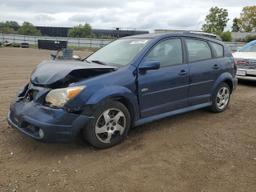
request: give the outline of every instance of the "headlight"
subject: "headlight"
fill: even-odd
[[[63,107],[67,102],[68,101],[72,99],[78,95],[85,87],[86,86],[75,86],[77,87],[72,87],[57,89],[55,89],[49,92],[46,97],[45,101],[51,105],[52,106],[59,107]]]

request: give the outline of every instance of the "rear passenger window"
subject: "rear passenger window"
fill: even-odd
[[[223,46],[217,43],[210,42],[210,44],[212,48],[215,53],[215,56],[218,57],[223,57],[224,55],[224,50]]]
[[[167,66],[171,65],[182,64],[183,57],[182,53],[182,49],[181,40],[179,39],[168,39],[170,40],[166,40],[159,43],[152,49],[146,57],[145,59],[148,60],[159,60],[161,66]]]
[[[210,59],[212,57],[211,52],[211,50],[207,42],[201,40],[191,39],[186,39],[186,41],[188,52],[188,56],[189,62],[199,61],[201,60]]]

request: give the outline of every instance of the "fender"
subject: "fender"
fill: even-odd
[[[107,86],[109,87],[105,87],[96,92],[88,99],[86,103],[89,105],[94,105],[103,101],[106,99],[116,97],[120,97],[126,99],[131,106],[130,106],[134,115],[134,119],[137,120],[139,117],[139,107],[137,102],[138,100],[137,96],[129,89],[125,87],[119,86]]]
[[[226,72],[222,74],[218,77],[213,86],[212,91],[213,92],[217,87],[220,83],[228,80],[232,82],[232,89],[234,89],[234,79],[230,73]]]

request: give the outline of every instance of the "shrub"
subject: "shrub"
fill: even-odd
[[[256,35],[249,35],[245,37],[245,42],[249,42],[255,40],[256,40]]]
[[[220,35],[221,39],[224,41],[232,41],[232,37],[231,32],[227,31],[228,32],[222,32]]]
[[[93,37],[92,30],[91,26],[89,24],[81,25],[82,24],[79,25],[74,27],[70,29],[69,29],[68,33],[68,37],[84,38],[91,38]]]
[[[28,22],[24,22],[22,26],[19,28],[18,33],[22,35],[33,35],[40,36],[41,34],[41,32],[35,27],[30,23]]]

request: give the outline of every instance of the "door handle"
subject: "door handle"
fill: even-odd
[[[184,76],[188,73],[184,70],[181,70],[179,73],[180,76]]]
[[[216,70],[219,69],[219,65],[218,64],[214,64],[212,68]]]

